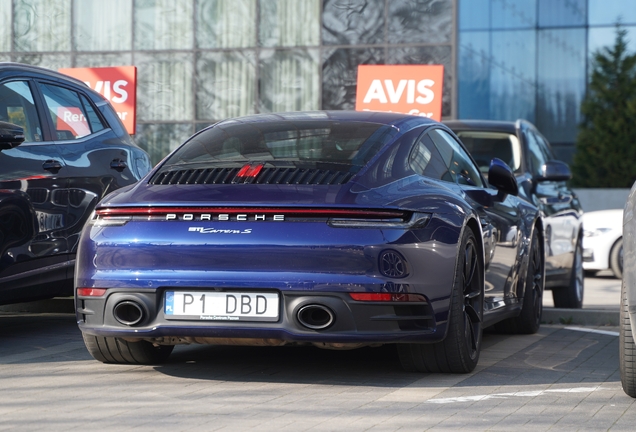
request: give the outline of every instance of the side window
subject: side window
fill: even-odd
[[[442,154],[434,143],[429,134],[425,133],[416,142],[409,156],[409,166],[415,173],[435,179],[451,182],[455,182],[456,178],[448,169],[450,161],[447,154]]]
[[[530,131],[526,131],[525,134],[527,140],[528,150],[528,156],[530,160],[532,172],[535,176],[541,174],[541,169],[543,165],[547,160],[551,159],[550,155],[546,153],[546,149],[541,144],[538,139],[536,135]]]
[[[483,187],[483,183],[481,177],[478,167],[474,164],[466,152],[458,142],[449,134],[443,130],[439,129],[433,129],[429,134],[435,146],[441,155],[448,170],[454,180],[459,184],[470,185],[479,187]]]
[[[43,140],[41,126],[34,103],[34,98],[28,83],[24,81],[12,81],[0,85],[0,120],[19,125],[25,129],[25,142],[37,142]]]
[[[48,109],[48,113],[54,127],[57,140],[73,140],[81,138],[104,129],[103,123],[86,97],[80,95],[76,92],[59,86],[41,83],[40,87]]]

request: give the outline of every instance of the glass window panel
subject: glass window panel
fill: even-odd
[[[193,132],[193,127],[191,123],[180,124],[165,123],[161,124],[141,124],[137,125],[136,134],[133,141],[149,154],[153,167],[173,150],[183,143]]]
[[[196,4],[197,28],[196,32],[197,46],[201,48],[231,48],[252,47],[256,46],[256,0],[198,0]]]
[[[93,123],[96,116],[90,104],[86,105],[81,101],[78,93],[62,87],[46,84],[40,84],[40,88],[46,104],[48,108],[48,114],[56,133],[55,139],[60,140],[73,140],[81,138],[103,129],[101,122]],[[97,131],[91,128],[97,125]],[[86,111],[88,107],[91,111]]]
[[[587,22],[587,0],[539,0],[539,27],[546,27],[584,26]]]
[[[619,21],[623,24],[636,24],[636,2],[633,0],[614,0],[610,1],[604,0],[588,0],[588,20],[590,25],[613,25]]]
[[[0,52],[11,52],[11,26],[7,24],[11,23],[11,12],[12,0],[0,0],[0,22],[4,23],[0,28]]]
[[[320,70],[319,53],[317,49],[298,49],[294,50],[262,50],[259,61],[260,85],[260,111],[267,112],[276,112],[310,110],[319,109],[320,99],[319,88]]]
[[[565,29],[561,30],[540,30],[538,40],[539,46],[537,83],[538,89],[537,126],[550,141],[559,142],[574,142],[576,137],[578,125],[581,120],[579,108],[585,92],[586,82],[586,72],[585,29]]]
[[[533,122],[535,117],[536,67],[536,32],[529,30],[521,30],[519,31],[497,31],[492,33],[492,55],[490,87],[490,102],[489,111],[492,119],[509,120],[515,120],[522,117]]]
[[[613,47],[616,39],[616,29],[613,25],[612,27],[589,28],[588,33],[588,51],[590,55],[597,51],[606,47]],[[627,32],[626,38],[627,40],[627,47],[630,52],[636,52],[636,26],[622,26]]]
[[[193,2],[189,0],[136,0],[134,4],[135,10],[135,48],[141,50],[180,49],[189,49],[193,47]]]
[[[388,3],[388,43],[450,43],[453,29],[453,6],[451,0],[393,0]]]
[[[173,121],[193,120],[194,116],[193,75],[194,75],[193,54],[189,53],[160,53],[144,54],[140,53],[135,55],[135,62],[138,68],[138,109],[137,114],[138,120]]]
[[[320,42],[320,0],[259,0],[260,11],[259,36],[260,45],[268,47],[287,46],[317,46]]]
[[[104,53],[102,54],[77,54],[75,60],[75,67],[103,67],[120,66],[133,65],[132,60],[132,53]]]
[[[102,0],[83,0],[74,2],[74,28],[75,48],[79,51],[119,51],[131,49],[132,7],[130,0],[110,0],[106,2]]]
[[[490,28],[490,20],[491,0],[458,0],[458,14],[459,30],[485,30]]]
[[[491,53],[490,42],[491,32],[459,32],[458,78],[458,118],[491,119],[490,108]]]
[[[323,0],[323,27],[322,36],[324,44],[338,45],[371,44],[383,43],[385,38],[384,31],[385,24],[384,13],[385,4],[384,0]]]
[[[452,87],[453,74],[452,67],[452,51],[450,46],[433,46],[429,47],[395,47],[389,50],[388,61],[389,64],[411,64],[415,65],[436,64],[440,64],[444,66],[444,77],[442,103],[442,116],[447,117],[451,115]]]
[[[536,13],[537,9],[536,4],[536,0],[492,0],[492,29],[513,29],[532,28],[536,27],[537,18]]]
[[[28,83],[23,81],[14,81],[0,85],[0,120],[18,125],[24,128],[25,134],[25,142],[31,142],[42,141],[42,130],[35,106],[32,93]]]
[[[71,0],[16,0],[14,7],[14,24],[15,50],[28,52],[71,51]]]
[[[201,52],[197,62],[196,89],[197,107],[196,118],[200,120],[217,120],[255,113],[256,66],[255,53],[251,51],[241,51],[234,50],[223,52]]]
[[[363,64],[385,64],[384,51],[382,48],[368,48],[348,49],[324,48],[323,55],[322,73],[323,77],[322,94],[322,109],[331,110],[351,110],[355,109],[355,104],[357,84],[357,75],[358,65]]]
[[[71,54],[20,54],[18,55],[14,55],[14,61],[21,63],[29,64],[55,70],[62,68],[68,68],[71,64]]]

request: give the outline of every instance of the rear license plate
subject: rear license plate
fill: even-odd
[[[277,321],[279,317],[279,293],[225,292],[167,291],[165,297],[164,312],[166,319],[175,319],[227,321]]]

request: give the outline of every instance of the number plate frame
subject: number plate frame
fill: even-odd
[[[169,290],[164,293],[163,310],[165,319],[170,320],[221,321],[260,322],[275,322],[279,320],[280,314],[280,293],[271,291],[258,292],[238,291],[203,291]]]

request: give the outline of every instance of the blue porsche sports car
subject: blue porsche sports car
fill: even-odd
[[[517,198],[518,185],[508,165],[494,158],[486,179],[455,135],[444,125],[425,118],[389,113],[332,111],[257,115],[222,121],[192,136],[137,184],[117,190],[100,203],[82,233],[76,267],[76,312],[87,349],[95,359],[108,363],[156,363],[166,360],[175,345],[189,343],[273,346],[310,343],[323,348],[346,349],[369,345],[396,343],[402,365],[409,371],[462,373],[473,370],[479,359],[483,327],[494,325],[503,332],[536,333],[541,319],[544,272],[543,224],[536,206]]]

